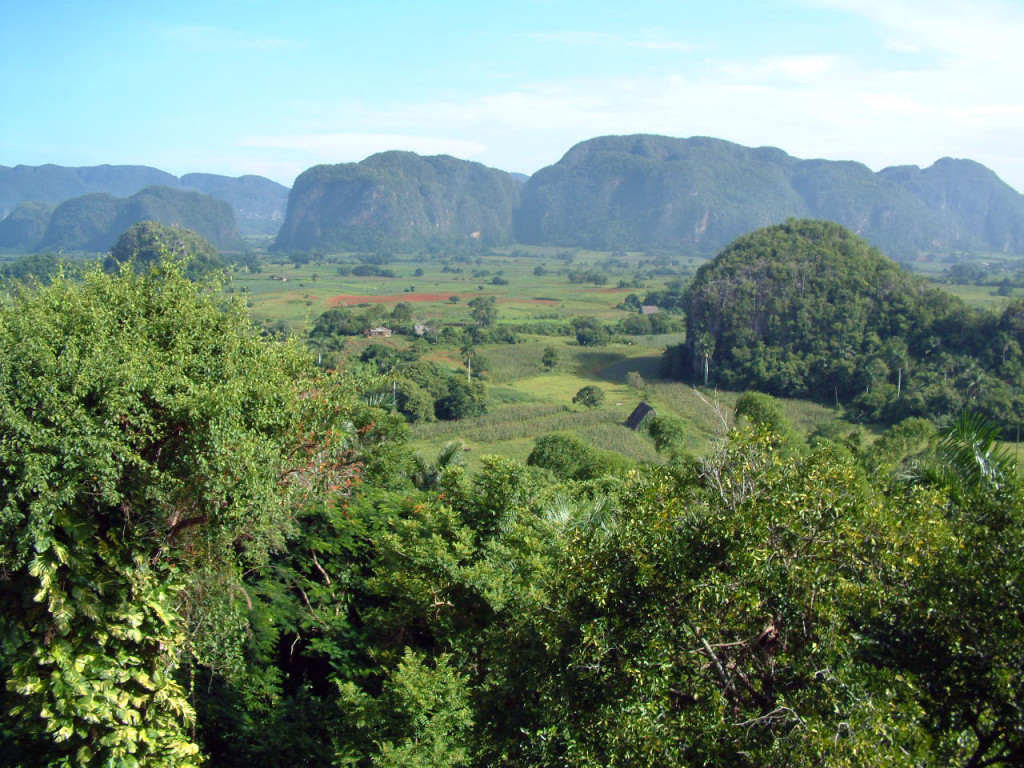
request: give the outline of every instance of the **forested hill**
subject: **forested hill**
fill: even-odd
[[[153,185],[125,199],[104,193],[88,194],[65,201],[53,210],[39,246],[49,250],[82,251],[107,251],[128,227],[139,222],[149,220],[193,230],[222,250],[232,250],[240,247],[240,237],[234,211],[228,203],[194,191],[185,191]]]
[[[231,204],[244,232],[270,234],[276,232],[283,218],[287,202],[288,188],[260,176],[232,177],[199,173],[187,174],[180,178],[158,169],[145,166],[105,165],[90,167],[67,167],[48,164],[40,166],[0,166],[0,222],[15,211],[21,203],[35,201],[54,206],[73,198],[94,193],[103,193],[117,197],[128,197],[147,187],[158,185],[175,189],[198,191]],[[0,247],[29,248],[31,244],[4,240]]]
[[[410,152],[391,151],[373,155],[358,163],[315,166],[298,176],[289,198],[287,215],[274,247],[282,250],[403,248],[463,241],[490,244],[507,242],[512,238],[513,214],[518,202],[521,183],[511,174],[450,156],[423,157]]]
[[[676,378],[738,390],[748,389],[789,397],[812,398],[845,406],[850,415],[861,420],[895,423],[910,416],[949,420],[966,408],[980,413],[1009,429],[1024,412],[1024,398],[1017,391],[1024,367],[1024,302],[1009,303],[997,313],[969,309],[964,303],[908,274],[851,232],[831,222],[793,220],[742,236],[698,270],[683,299],[688,324],[687,344],[666,350],[665,372]]]
[[[944,158],[925,170],[912,166],[885,169],[877,174],[859,163],[797,159],[776,148],[751,148],[712,138],[683,139],[649,135],[599,137],[574,146],[559,162],[534,174],[525,188],[516,220],[516,238],[523,243],[603,248],[646,249],[661,246],[710,255],[743,233],[796,216],[837,221],[894,257],[925,251],[976,250],[1024,254],[1024,197],[1000,180],[993,172],[973,161]]]

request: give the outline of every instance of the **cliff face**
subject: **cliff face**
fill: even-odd
[[[292,191],[261,176],[228,177],[202,173],[176,177],[146,166],[100,166],[87,168],[0,166],[0,247],[29,250],[40,246],[95,250],[108,248],[121,230],[145,217],[198,230],[221,249],[237,247],[238,229],[247,234],[277,234],[276,250],[381,250],[518,242],[531,244],[630,250],[669,249],[677,253],[711,256],[742,234],[795,217],[836,221],[893,257],[911,257],[922,252],[988,251],[1024,255],[1024,197],[1000,180],[992,171],[972,161],[943,158],[927,169],[900,165],[876,173],[860,163],[798,159],[772,147],[751,148],[716,139],[634,135],[597,137],[574,146],[559,161],[528,178],[447,156],[423,157],[410,152],[383,152],[356,163],[315,166],[299,176]],[[233,207],[235,223],[219,208],[151,192],[155,185],[182,195],[201,193]]]
[[[388,152],[374,155],[358,163],[316,166],[299,175],[289,197],[288,211],[274,248],[282,250],[337,249],[360,250],[427,246],[472,241],[495,245],[511,240],[513,212],[518,203],[520,184],[511,174],[447,156],[424,157],[408,152]]]
[[[203,173],[192,173],[181,176],[180,183],[183,188],[197,191],[228,203],[234,208],[240,229],[245,233],[258,234],[276,234],[284,218],[288,200],[289,188],[260,176],[246,175],[237,178]]]

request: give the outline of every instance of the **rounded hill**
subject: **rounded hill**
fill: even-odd
[[[792,220],[739,237],[713,260],[699,269],[684,299],[688,322],[687,344],[670,350],[665,357],[671,373],[680,378],[695,377],[733,389],[754,389],[782,396],[812,396],[840,400],[871,386],[871,361],[898,359],[901,348],[896,339],[913,349],[922,346],[936,317],[948,315],[952,299],[908,274],[858,236],[836,223],[810,220]]]

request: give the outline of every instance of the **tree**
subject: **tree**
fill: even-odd
[[[198,279],[210,273],[226,267],[213,244],[194,231],[180,227],[165,225],[155,221],[148,220],[132,225],[120,236],[111,250],[105,266],[109,272],[117,272],[121,265],[132,263],[137,270],[148,270],[166,257],[183,260],[186,265],[186,274],[192,279]]]
[[[650,319],[646,316],[639,314],[632,314],[620,321],[618,325],[620,332],[629,335],[643,335],[652,333],[652,324]]]
[[[656,449],[660,452],[681,447],[686,439],[687,431],[685,423],[680,419],[670,415],[656,414],[648,420],[647,429],[655,444]]]
[[[595,318],[591,317],[576,317],[571,320],[572,327],[576,336],[577,342],[581,346],[600,346],[608,343],[610,339],[610,335],[607,330],[601,322]]]
[[[573,404],[580,404],[588,408],[594,408],[599,406],[605,401],[605,393],[601,388],[595,385],[588,385],[578,390],[572,399]]]
[[[702,332],[695,338],[694,348],[697,358],[700,362],[700,366],[703,377],[703,384],[706,388],[708,384],[710,372],[710,362],[713,358],[715,349],[715,340],[713,336],[706,332]]]
[[[541,363],[545,370],[552,371],[557,367],[559,360],[559,355],[557,349],[552,346],[545,346],[541,359]]]
[[[468,382],[461,377],[454,377],[449,381],[447,394],[436,402],[436,414],[438,419],[445,420],[455,420],[479,416],[486,412],[486,392],[482,383],[478,381]]]
[[[451,468],[465,465],[464,453],[466,449],[465,444],[460,440],[454,440],[445,444],[439,452],[436,460],[432,462],[428,461],[418,454],[414,455],[414,470],[412,478],[413,483],[419,490],[430,491],[436,489],[443,473]]]
[[[649,389],[648,383],[639,371],[634,371],[627,372],[626,379],[626,384],[631,388],[639,395],[647,398]]]
[[[757,392],[746,392],[739,397],[735,406],[734,413],[737,419],[745,418],[750,422],[784,440],[790,440],[793,436],[793,428],[783,409],[782,403],[769,395]]]
[[[411,304],[407,302],[397,302],[394,307],[391,314],[391,321],[399,326],[407,326],[411,324],[413,319],[413,308]]]
[[[584,480],[597,478],[608,472],[614,471],[618,463],[611,456],[593,447],[572,433],[554,432],[537,439],[533,448],[527,459],[527,464],[549,470],[562,480]]]
[[[214,287],[201,288],[185,279],[180,264],[162,261],[151,274],[89,272],[80,284],[61,278],[39,291],[22,291],[0,308],[0,570],[6,577],[0,584],[0,663],[8,683],[6,723],[0,737],[7,759],[21,764],[188,766],[199,762],[192,738],[193,706],[176,671],[186,660],[214,665],[238,646],[238,623],[217,621],[244,605],[243,569],[260,567],[283,542],[297,515],[330,495],[330,488],[357,472],[349,463],[348,386],[323,386],[301,346],[268,341],[255,332],[242,304],[226,305]]]
[[[496,300],[494,296],[481,296],[471,300],[468,304],[471,316],[476,323],[481,327],[487,327],[492,326],[497,317]]]

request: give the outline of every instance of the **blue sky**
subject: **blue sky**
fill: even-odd
[[[965,157],[984,163],[1017,189],[1024,190],[1024,2],[946,0],[633,0],[522,0],[518,2],[369,0],[221,0],[148,2],[3,0],[0,27],[0,165],[145,164],[176,173],[262,174],[289,186],[297,174],[314,164],[356,161],[386,148],[448,154],[527,174],[558,160],[574,143],[599,135],[637,133],[715,136],[750,146],[774,145],[797,157],[857,160],[876,170],[892,164],[929,165],[942,156]]]

